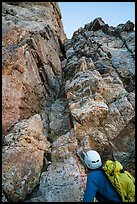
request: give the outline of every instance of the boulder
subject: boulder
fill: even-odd
[[[43,124],[41,120],[40,115],[37,114],[28,119],[16,124],[9,134],[8,133],[5,137],[2,155],[2,161],[3,159],[2,168],[2,187],[5,194],[9,201],[14,202],[18,202],[24,200],[28,194],[30,194],[35,186],[38,185],[41,172],[43,165],[44,153],[46,154],[50,149],[50,144],[47,140],[46,136],[43,135]]]

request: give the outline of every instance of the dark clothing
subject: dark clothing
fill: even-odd
[[[85,190],[83,202],[94,202],[94,198],[96,197],[97,201],[100,202],[122,202],[120,195],[118,194],[113,186],[103,171],[104,170],[98,169],[94,170],[92,170],[92,172],[88,175],[87,180],[86,190]]]

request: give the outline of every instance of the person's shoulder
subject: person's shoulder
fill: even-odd
[[[102,179],[103,179],[104,176],[103,175],[101,171],[99,170],[93,170],[92,172],[88,174],[88,180],[96,182]]]
[[[99,169],[96,169],[92,171],[91,172],[89,175],[91,177],[93,177],[97,175],[101,175],[102,173],[103,172]]]

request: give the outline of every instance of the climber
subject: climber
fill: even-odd
[[[102,162],[99,153],[94,150],[89,150],[85,155],[84,162],[85,160],[86,167],[88,171],[86,188],[85,191],[84,195],[83,202],[94,202],[96,197],[98,202],[122,202],[120,195],[117,192],[107,177],[105,173],[101,170],[102,166]]]

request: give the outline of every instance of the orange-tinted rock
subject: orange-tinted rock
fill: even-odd
[[[3,37],[2,42],[3,46],[2,55],[3,53],[2,64],[2,112],[3,110],[2,118],[3,134],[5,135],[10,127],[22,119],[27,118],[34,114],[39,112],[45,105],[45,104],[52,100],[52,97],[56,95],[61,84],[62,74],[61,65],[59,57],[60,49],[60,44],[66,39],[66,35],[64,33],[61,18],[61,14],[57,2],[34,3],[28,2],[16,3],[12,2],[4,3],[2,5],[3,13]],[[33,3],[33,10],[32,8]]]
[[[27,120],[23,120],[23,121],[15,125],[14,129],[9,134],[5,136],[4,141],[3,151],[2,176],[2,180],[3,190],[7,197],[9,201],[17,202],[25,199],[27,194],[31,193],[33,189],[38,183],[41,172],[43,165],[44,153],[47,153],[49,150],[50,144],[47,140],[45,135],[43,135],[43,124],[39,115],[37,114]]]

